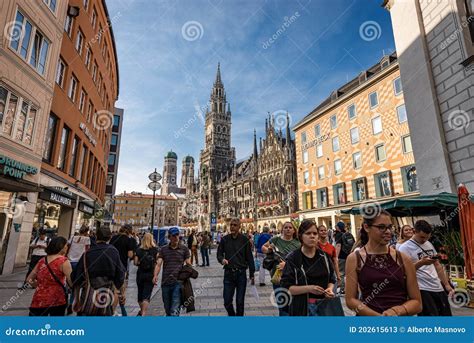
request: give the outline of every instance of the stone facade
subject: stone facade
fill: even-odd
[[[413,146],[420,182],[420,190],[422,194],[438,193],[442,191],[456,192],[456,185],[464,182],[470,191],[474,191],[474,64],[474,10],[472,2],[465,0],[427,1],[429,0],[411,1],[390,0],[385,2],[386,8],[390,11],[395,41],[400,63],[400,70],[404,90],[410,130],[412,134]]]

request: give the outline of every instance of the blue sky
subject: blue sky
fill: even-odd
[[[156,167],[161,174],[165,153],[171,149],[177,153],[179,167],[183,157],[190,154],[199,162],[199,153],[204,145],[204,125],[198,112],[207,106],[218,63],[220,60],[223,81],[232,112],[232,145],[236,147],[237,159],[250,155],[252,150],[254,127],[258,136],[264,135],[264,123],[268,112],[289,111],[293,126],[333,91],[381,59],[383,52],[388,53],[395,50],[389,12],[380,7],[381,0],[162,0],[107,0],[108,7],[113,26],[118,54],[120,77],[120,94],[116,106],[125,109],[125,114],[118,177],[117,193],[134,191],[147,192],[147,175]]]

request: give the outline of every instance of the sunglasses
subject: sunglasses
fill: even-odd
[[[370,226],[378,228],[380,232],[385,232],[388,228],[391,232],[392,231],[395,229],[395,226],[391,224],[389,225],[380,224],[378,225],[370,225]]]

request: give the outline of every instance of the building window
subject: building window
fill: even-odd
[[[317,203],[319,208],[323,208],[328,206],[327,189],[328,188],[321,188],[316,191],[317,193]]]
[[[409,165],[411,166],[402,167],[401,169],[402,179],[404,191],[406,193],[418,191],[419,189],[417,178],[417,174],[415,165]]]
[[[75,76],[71,76],[70,87],[69,85],[68,97],[72,100],[70,101],[75,102],[76,98],[77,89],[78,85],[78,81],[76,77]]]
[[[84,164],[86,163],[85,160],[86,156],[88,156],[88,150],[86,146],[87,145],[83,145],[83,152],[81,158],[81,163],[80,167],[81,171],[78,175],[81,179],[81,182],[85,183],[86,181],[87,170],[87,166]]]
[[[78,171],[76,175],[77,175],[77,179],[80,180],[82,179],[82,175],[84,162],[86,153],[86,146],[84,145],[82,145],[82,147],[80,155],[79,162]]]
[[[307,163],[308,161],[308,152],[309,151],[305,150],[302,155],[303,157],[303,163]]]
[[[39,31],[36,31],[35,34],[31,54],[30,61],[30,65],[42,75],[44,74],[47,57],[50,43],[47,41]]]
[[[376,107],[378,104],[378,96],[376,91],[369,94],[369,104],[371,109]]]
[[[356,112],[356,108],[355,104],[350,105],[348,108],[347,108],[349,120],[350,120],[354,119],[357,115]]]
[[[92,118],[93,112],[93,106],[92,102],[89,101],[87,113],[87,117],[86,119],[88,123],[90,123]]]
[[[319,158],[323,156],[323,146],[322,144],[318,144],[316,147],[316,154],[317,158]]]
[[[407,114],[405,104],[404,104],[397,107],[397,111],[398,119],[399,123],[402,123],[407,121]]]
[[[355,169],[358,169],[362,167],[362,165],[361,152],[357,152],[352,155],[353,164],[353,168]]]
[[[374,176],[375,182],[376,196],[379,197],[391,196],[392,194],[391,177],[389,170],[385,172],[379,173]]]
[[[320,124],[317,124],[315,127],[315,136],[316,138],[320,136],[321,135],[321,131]]]
[[[96,29],[97,17],[97,12],[95,8],[93,8],[91,16],[91,22],[92,26],[94,29],[94,30]]]
[[[333,152],[336,152],[340,150],[339,137],[337,136],[333,138],[332,141]]]
[[[67,15],[65,22],[65,26],[64,29],[67,34],[71,39],[72,36],[72,32],[74,20],[74,17]]]
[[[112,146],[116,146],[118,142],[118,135],[114,134],[112,134],[111,139],[111,144]]]
[[[466,21],[468,21],[469,25],[468,23],[471,39],[471,43],[474,43],[474,4],[472,0],[465,0],[464,3],[465,3],[466,15]]]
[[[396,95],[400,95],[403,91],[402,87],[401,78],[399,77],[393,81],[394,94]]]
[[[50,114],[48,122],[48,125],[45,138],[45,148],[43,152],[43,158],[46,162],[51,163],[52,161],[52,154],[54,146],[56,139],[56,132],[58,119],[55,115],[51,114]]]
[[[334,203],[337,205],[344,204],[346,203],[346,196],[345,183],[341,183],[333,186]]]
[[[90,64],[92,56],[91,46],[87,45],[85,56],[85,65],[88,70],[90,69]]]
[[[69,141],[70,129],[65,126],[64,125],[62,132],[61,140],[60,145],[60,149],[58,161],[57,168],[64,171],[66,165],[65,162],[68,143]]]
[[[88,9],[89,1],[90,0],[83,0],[83,5],[86,10]]]
[[[301,144],[305,144],[307,140],[306,132],[302,132],[301,135]]]
[[[115,165],[116,155],[114,154],[109,154],[108,160],[108,164],[109,166],[113,166]]]
[[[69,175],[73,177],[75,177],[75,172],[77,160],[77,153],[79,142],[79,140],[77,136],[75,136],[73,142],[71,152],[69,170]]]
[[[0,121],[3,122],[3,133],[9,136],[13,135],[12,134],[15,121],[16,111],[17,113],[18,102],[19,100],[17,96],[11,93],[7,92],[6,92],[8,96],[6,97],[5,104],[8,104],[7,108],[3,111],[2,112],[2,113],[6,111],[7,112],[3,115],[3,119],[1,120]],[[5,94],[5,90],[1,93]]]
[[[103,33],[103,29],[101,24],[99,24],[99,28],[97,36],[96,34],[97,40],[100,46],[101,41],[101,38]]]
[[[412,148],[411,138],[410,135],[407,135],[402,137],[402,145],[403,153],[409,153],[413,151]]]
[[[384,144],[380,144],[375,147],[376,162],[380,162],[385,161],[386,157],[385,148],[384,149]]]
[[[92,78],[95,84],[97,75],[98,67],[98,66],[96,62],[94,61],[92,72]]]
[[[359,142],[359,128],[357,127],[350,129],[351,143],[354,144],[355,144]]]
[[[367,196],[366,193],[367,195],[366,179],[364,178],[360,178],[352,181],[352,186],[353,200],[356,201],[361,201],[366,200]]]
[[[75,48],[79,55],[82,55],[82,51],[84,42],[84,36],[81,30],[79,29],[77,33],[76,39]]]
[[[305,185],[309,184],[309,171],[305,171],[303,174],[304,184],[307,184]]]
[[[337,128],[338,125],[337,120],[337,115],[332,115],[330,118],[330,123],[331,129],[333,129]]]
[[[309,192],[305,192],[302,194],[303,204],[303,208],[304,210],[308,209],[312,209],[313,208],[313,204],[312,191],[307,191]]]
[[[62,89],[64,85],[64,80],[66,72],[66,65],[64,61],[60,58],[58,62],[58,64],[56,74],[56,82]]]
[[[338,159],[334,161],[334,165],[335,173],[336,175],[340,175],[342,172],[342,163],[340,159]]]
[[[323,180],[325,177],[325,167],[323,166],[319,166],[318,169],[318,178],[319,180]]]
[[[373,134],[376,135],[382,132],[382,120],[380,116],[379,116],[372,119],[372,124]]]
[[[85,106],[86,98],[87,94],[86,94],[84,89],[81,89],[80,97],[79,102],[79,110],[82,114],[83,113]]]
[[[53,13],[55,13],[56,7],[56,0],[43,0],[43,1],[49,8]]]

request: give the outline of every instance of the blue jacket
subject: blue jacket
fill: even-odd
[[[266,242],[270,240],[272,236],[271,235],[267,233],[264,233],[259,236],[256,247],[257,249],[257,253],[263,253],[262,251],[262,247]]]

